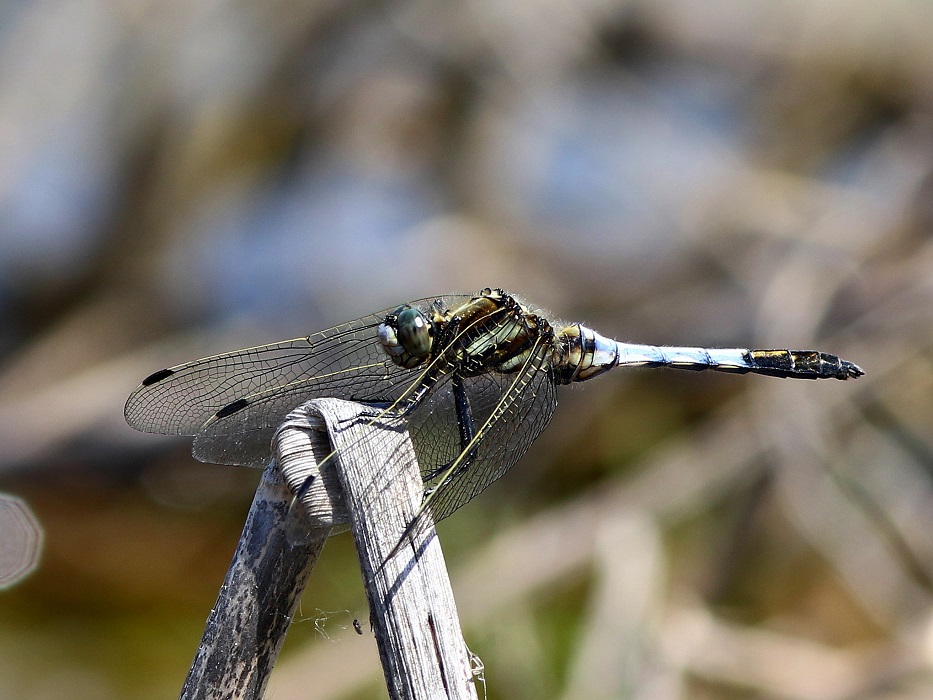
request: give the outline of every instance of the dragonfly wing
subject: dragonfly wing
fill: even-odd
[[[385,367],[385,354],[378,344],[376,329],[393,307],[304,337],[217,355],[161,370],[150,375],[132,392],[125,405],[125,417],[129,425],[141,431],[166,434],[195,435],[207,421],[234,402],[261,392],[273,391],[278,387],[287,387],[311,377],[332,376],[329,381],[320,381],[306,393],[297,392],[292,396],[301,400],[327,395],[351,398],[360,393],[367,395],[376,391],[365,382],[375,382],[372,373],[353,374],[353,369],[378,364]],[[447,308],[456,308],[471,299],[468,294],[418,300],[410,303],[428,313],[437,304]],[[337,392],[332,394],[316,392],[316,389]],[[390,374],[399,371],[394,367],[387,367]]]
[[[142,431],[168,434],[197,435],[194,450],[197,459],[233,464],[261,465],[268,458],[271,433],[289,411],[312,398],[331,397],[368,402],[394,401],[417,377],[417,371],[404,369],[392,363],[378,342],[377,327],[395,307],[308,336],[208,357],[154,373],[132,392],[124,408],[127,423]],[[443,310],[460,307],[472,298],[468,295],[452,295],[419,300],[409,303],[430,315],[435,308]]]
[[[200,461],[233,465],[262,466],[268,461],[272,436],[287,414],[301,404],[313,398],[330,397],[376,404],[391,404],[416,383],[422,372],[418,369],[404,369],[397,366],[377,347],[378,355],[373,358],[364,358],[356,365],[318,374],[237,399],[213,415],[202,425],[194,439],[193,454]]]
[[[530,445],[541,433],[549,422],[556,406],[556,386],[542,348],[517,373],[505,374],[489,373],[463,379],[470,405],[476,434],[472,449],[476,452],[463,471],[454,466],[449,477],[441,483],[427,483],[428,488],[437,487],[430,497],[430,509],[435,520],[443,519],[473,498],[506,473],[527,451]],[[446,382],[434,390],[412,418],[409,427],[423,473],[429,474],[466,456],[461,447],[451,382]]]
[[[346,370],[362,365],[382,364],[386,356],[377,346],[376,329],[382,318],[375,314],[309,336],[213,356],[156,372],[141,383],[128,398],[125,408],[126,421],[133,427],[142,431],[167,434],[195,435],[206,421],[233,402],[258,392],[291,384],[304,378],[320,375],[332,375],[331,387],[354,382]]]

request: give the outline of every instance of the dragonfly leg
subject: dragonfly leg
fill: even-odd
[[[464,387],[462,378],[459,374],[455,374],[452,380],[453,384],[453,390],[461,442],[461,451],[466,450],[473,440],[475,435],[475,427],[471,408]],[[472,460],[474,454],[470,454],[468,459]],[[471,451],[475,454],[475,448]]]
[[[313,473],[305,478],[298,490],[294,493],[293,503],[301,500],[311,487],[316,478],[316,477]]]
[[[453,464],[459,460],[462,462],[453,473],[446,478],[451,479],[465,472],[471,466],[476,454],[476,448],[470,446],[475,436],[475,424],[467,395],[463,385],[463,380],[459,373],[455,373],[452,378],[452,385],[455,402],[455,407],[460,438],[461,453],[451,461],[431,471],[424,475],[424,480],[429,481],[447,472]]]

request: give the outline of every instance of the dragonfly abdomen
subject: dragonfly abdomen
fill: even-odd
[[[733,348],[670,347],[616,343],[618,347],[618,365],[639,366],[668,366],[681,369],[696,370],[711,370],[741,374],[752,373],[785,378],[819,379],[834,378],[842,380],[859,377],[864,373],[857,365],[830,354],[817,351],[780,349],[754,350]]]
[[[774,350],[753,350],[738,348],[715,348],[660,346],[624,343],[611,340],[580,324],[574,324],[563,329],[558,336],[562,350],[556,373],[560,383],[583,381],[599,375],[617,366],[669,367],[692,370],[710,370],[742,374],[753,373],[788,378],[820,379],[825,378],[847,379],[860,377],[864,372],[856,365],[831,354],[808,350],[804,351],[780,349]]]

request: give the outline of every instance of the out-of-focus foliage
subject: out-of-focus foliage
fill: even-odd
[[[563,317],[629,341],[822,349],[859,363],[869,374],[857,382],[797,382],[646,370],[608,376],[563,394],[553,425],[510,476],[441,527],[469,643],[482,660],[489,698],[749,698],[901,700],[933,697],[933,534],[933,51],[933,5],[924,2],[510,1],[466,2],[139,2],[38,0],[7,3],[0,11],[0,487],[28,501],[45,529],[45,552],[38,572],[0,596],[0,698],[157,698],[178,692],[230,555],[258,473],[194,464],[185,441],[136,434],[122,423],[122,401],[149,371],[201,355],[299,335],[412,298],[500,285]],[[350,542],[342,536],[328,544],[269,690],[274,698],[381,697],[376,650],[349,627],[367,615]]]

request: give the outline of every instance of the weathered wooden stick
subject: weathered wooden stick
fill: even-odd
[[[180,695],[180,699],[249,700],[261,698],[308,577],[329,533],[329,528],[312,528],[302,507],[290,508],[292,496],[277,468],[271,463],[264,471],[248,515],[236,552],[209,618],[195,658]],[[301,539],[294,537],[295,532],[305,532]]]
[[[197,654],[181,694],[182,700],[197,698],[250,699],[261,698],[309,573],[329,533],[349,523],[353,530],[390,698],[394,699],[477,698],[469,660],[443,558],[433,526],[417,529],[396,555],[389,559],[421,505],[423,486],[413,447],[406,431],[396,425],[372,419],[380,413],[371,407],[334,399],[322,399],[300,406],[287,417],[273,439],[274,463],[265,469],[236,553],[210,617]],[[293,504],[293,493],[301,489],[301,505]]]
[[[303,497],[305,503],[318,503],[321,493],[341,493],[356,544],[371,611],[370,621],[374,629],[390,697],[394,700],[477,697],[467,649],[460,628],[443,556],[433,525],[416,529],[404,546],[389,558],[422,505],[423,487],[421,475],[409,435],[398,423],[378,419],[379,411],[370,407],[336,399],[318,399],[295,410],[286,423],[298,430],[298,415],[304,411],[308,417],[308,430],[322,417],[329,433],[334,454],[326,461],[319,477],[323,483],[316,494],[311,488]],[[287,481],[299,486],[315,470],[290,463],[283,466]],[[327,473],[331,462],[339,477],[339,484]],[[344,510],[336,506],[331,510],[339,515]]]

